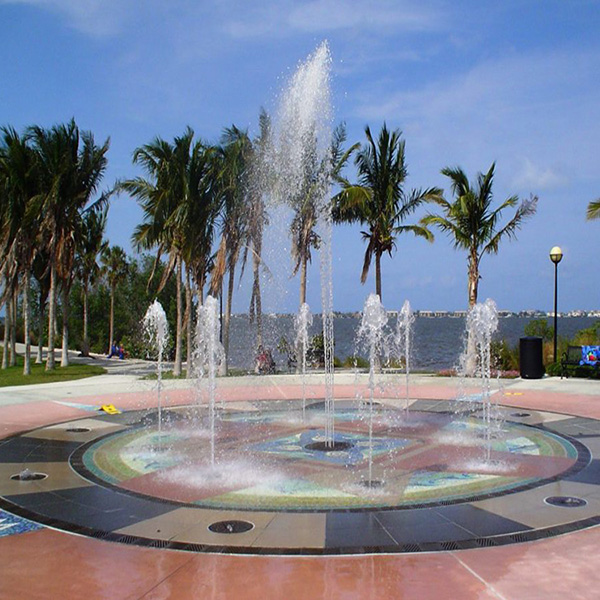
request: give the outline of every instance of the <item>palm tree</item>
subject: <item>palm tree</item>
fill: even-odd
[[[144,222],[136,227],[132,239],[138,250],[158,248],[155,263],[150,279],[152,279],[164,252],[168,253],[169,259],[159,286],[159,292],[176,269],[176,305],[177,309],[176,340],[176,357],[173,374],[179,375],[181,371],[181,329],[182,325],[181,282],[181,248],[177,233],[168,223],[179,199],[177,191],[179,180],[175,174],[176,164],[174,146],[158,137],[150,143],[136,149],[133,155],[133,163],[141,165],[148,175],[148,180],[140,177],[122,182],[119,187],[126,191],[138,201],[144,212]],[[187,136],[191,140],[190,130],[188,127]]]
[[[326,156],[319,159],[317,155],[316,138],[312,137],[304,155],[302,168],[304,172],[301,187],[293,193],[290,200],[294,213],[290,228],[291,238],[291,248],[293,264],[293,277],[300,271],[300,307],[306,302],[307,280],[307,266],[312,260],[312,250],[319,248],[321,239],[316,230],[319,219],[322,215],[323,207],[323,195],[327,194],[328,188],[332,179],[341,180],[339,174],[350,156],[360,145],[356,144],[347,150],[343,151],[343,145],[346,139],[345,124],[337,125],[333,133],[330,151]]]
[[[176,295],[177,313],[174,374],[180,376],[182,368],[182,338],[183,316],[181,295],[183,264],[184,257],[192,260],[191,247],[198,246],[196,237],[192,236],[195,241],[190,239],[190,216],[194,203],[204,192],[200,185],[206,172],[206,157],[202,156],[206,149],[200,142],[193,144],[194,131],[188,127],[182,136],[174,138],[173,145],[157,137],[151,143],[134,150],[133,161],[143,167],[150,178],[146,179],[140,177],[122,182],[118,187],[137,199],[144,212],[144,222],[137,227],[131,239],[139,250],[157,248],[156,267],[164,253],[168,254],[169,259],[159,286],[160,292],[174,271],[176,278]]]
[[[381,266],[381,257],[385,251],[391,256],[396,247],[396,239],[398,235],[409,232],[431,241],[433,237],[430,231],[422,225],[403,225],[404,220],[424,202],[434,201],[442,197],[442,190],[434,187],[423,190],[412,190],[408,195],[404,190],[404,185],[407,174],[405,159],[405,142],[401,138],[401,130],[390,132],[384,123],[376,143],[373,138],[369,127],[364,128],[368,143],[361,147],[355,159],[359,180],[355,185],[341,179],[342,191],[333,198],[333,218],[336,222],[359,223],[368,228],[361,234],[367,242],[360,282],[365,284],[373,257],[375,258],[376,293],[382,299]]]
[[[201,141],[196,141],[191,147],[189,158],[182,173],[185,180],[184,188],[186,192],[169,220],[180,233],[182,244],[182,256],[186,266],[186,303],[184,321],[186,326],[187,342],[187,378],[192,376],[190,365],[192,355],[193,319],[193,297],[192,280],[195,285],[200,303],[203,303],[203,289],[212,264],[211,257],[215,223],[218,216],[220,205],[217,195],[214,191],[215,163],[214,164],[215,149],[206,145]]]
[[[600,199],[590,202],[587,209],[587,219],[589,220],[596,219],[600,219]]]
[[[8,321],[11,326],[11,340],[16,340],[16,314],[18,282],[22,277],[24,337],[25,349],[23,374],[29,375],[31,354],[30,339],[30,286],[32,266],[36,253],[39,224],[39,214],[31,210],[31,199],[37,194],[37,183],[35,154],[28,144],[25,136],[20,136],[12,127],[4,127],[0,130],[3,138],[0,142],[0,196],[3,200],[0,212],[0,254],[3,258],[0,274],[10,285],[5,286],[5,295],[11,297],[7,306],[7,314],[13,313]],[[14,348],[11,354],[11,360],[16,361]]]
[[[525,220],[537,211],[537,196],[520,203],[513,216],[504,226],[499,228],[501,213],[507,208],[515,206],[520,202],[516,195],[508,198],[497,208],[492,208],[493,195],[492,188],[495,166],[494,162],[486,174],[478,173],[476,185],[472,185],[461,168],[445,168],[440,172],[451,179],[451,188],[455,198],[452,203],[440,197],[433,200],[442,208],[443,215],[428,214],[421,222],[425,225],[435,225],[452,236],[455,248],[467,249],[468,273],[468,299],[470,307],[477,303],[480,275],[480,262],[484,255],[498,252],[500,242],[505,238],[516,238],[516,232]]]
[[[265,206],[264,195],[270,184],[272,177],[268,157],[270,152],[271,144],[271,119],[263,108],[259,116],[259,134],[252,142],[252,152],[249,189],[248,193],[246,241],[242,258],[242,265],[241,269],[242,275],[250,254],[252,258],[253,280],[249,311],[250,322],[256,322],[256,347],[263,346],[262,329],[262,301],[260,281],[260,272],[262,265],[263,230],[268,223],[268,217]]]
[[[321,240],[316,229],[322,207],[322,196],[326,192],[323,179],[323,165],[318,161],[316,143],[316,138],[312,136],[311,143],[302,160],[303,176],[299,188],[295,190],[290,190],[289,201],[294,211],[294,215],[290,224],[291,250],[293,264],[292,277],[300,271],[300,290],[299,307],[306,303],[307,276],[307,269],[308,263],[312,262],[312,250],[319,248]]]
[[[97,261],[99,256],[106,252],[109,244],[104,238],[107,216],[107,208],[103,207],[95,210],[88,211],[84,216],[82,222],[81,237],[76,256],[76,272],[82,287],[83,315],[83,338],[81,352],[82,356],[89,356],[88,313],[88,301],[90,286],[92,286],[101,274],[101,268]]]
[[[214,296],[221,291],[225,274],[228,273],[227,299],[223,322],[223,344],[225,351],[225,359],[222,366],[222,373],[226,373],[229,342],[230,322],[235,281],[235,269],[247,235],[247,202],[249,165],[252,149],[251,142],[246,131],[241,130],[234,125],[225,129],[221,138],[220,159],[220,166],[217,178],[218,190],[222,201],[221,238],[215,259],[215,264],[211,274],[211,292]]]
[[[50,262],[47,250],[43,242],[35,257],[32,266],[32,274],[37,283],[38,293],[38,307],[39,311],[38,320],[38,339],[36,363],[43,364],[43,351],[44,329],[46,305],[48,301],[50,290]]]
[[[104,273],[110,289],[110,305],[109,328],[109,353],[112,348],[114,343],[114,309],[116,290],[120,282],[124,280],[128,273],[128,263],[125,251],[119,246],[107,247],[102,254],[101,259]]]
[[[47,371],[55,368],[54,343],[54,325],[56,305],[56,294],[59,281],[62,282],[63,332],[61,366],[68,366],[68,297],[73,279],[75,250],[83,212],[98,188],[107,166],[108,139],[100,146],[96,146],[92,132],[79,130],[73,119],[67,124],[56,125],[49,129],[33,126],[27,131],[36,152],[39,177],[40,192],[33,202],[33,209],[42,216],[40,229],[46,240],[50,263],[50,287],[48,317],[49,322]],[[98,202],[106,202],[105,196]]]

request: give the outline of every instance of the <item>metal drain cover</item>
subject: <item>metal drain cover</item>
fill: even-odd
[[[87,427],[71,427],[65,430],[68,432],[71,433],[86,433],[91,431],[91,429]]]
[[[531,414],[526,412],[514,412],[516,413],[511,413],[510,416],[519,418],[523,418],[531,416]]]
[[[545,499],[544,502],[549,505],[554,506],[569,508],[573,508],[582,507],[587,505],[587,501],[581,498],[570,496],[553,496]]]
[[[326,452],[339,452],[346,451],[350,449],[355,445],[350,442],[342,441],[335,441],[331,444],[325,441],[316,441],[318,442],[313,442],[306,445],[305,449],[313,451]]]
[[[243,533],[249,531],[254,528],[254,524],[250,522],[238,520],[229,520],[225,521],[218,521],[208,526],[209,530],[216,533],[228,534]]]
[[[44,473],[30,471],[29,469],[25,469],[19,473],[15,474],[10,477],[11,480],[22,481],[33,481],[42,480],[48,477],[48,475]]]
[[[369,480],[368,479],[364,479],[359,482],[359,485],[366,488],[371,489],[377,489],[382,488],[385,484],[386,483],[382,480],[373,479]]]

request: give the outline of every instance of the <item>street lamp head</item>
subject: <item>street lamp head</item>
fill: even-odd
[[[550,250],[550,258],[553,263],[557,264],[561,261],[563,257],[563,253],[560,247],[556,246]]]

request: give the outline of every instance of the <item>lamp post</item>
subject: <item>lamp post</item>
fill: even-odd
[[[557,283],[558,263],[563,259],[563,253],[560,247],[556,246],[550,250],[550,258],[553,263],[555,268],[554,277],[554,363],[558,362],[557,361]]]

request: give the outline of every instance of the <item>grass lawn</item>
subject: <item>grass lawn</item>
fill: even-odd
[[[45,372],[45,364],[35,364],[35,356],[31,362],[31,373],[28,377],[23,375],[23,356],[17,356],[17,365],[4,370],[0,369],[0,387],[56,382],[57,381],[66,381],[80,379],[103,374],[108,371],[102,367],[92,365],[72,364],[67,368],[60,367],[60,363],[57,361],[55,371]],[[2,357],[2,349],[0,349],[0,361]]]

